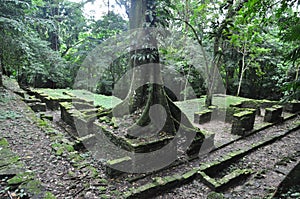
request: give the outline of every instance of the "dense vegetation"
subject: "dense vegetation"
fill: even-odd
[[[155,19],[160,26],[181,31],[185,35],[193,39],[212,55],[213,61],[212,68],[217,67],[221,73],[227,94],[256,98],[283,99],[299,99],[300,93],[300,80],[299,76],[300,56],[300,25],[299,2],[295,0],[276,1],[264,0],[244,0],[232,1],[216,0],[212,1],[202,0],[175,0],[169,1],[155,0],[148,0],[149,5],[155,7]],[[111,9],[99,20],[85,17],[82,6],[91,1],[76,3],[65,0],[56,1],[52,0],[0,0],[0,68],[3,74],[15,77],[21,85],[38,87],[61,88],[72,87],[79,67],[87,55],[93,48],[112,36],[116,35],[128,29],[128,20],[123,18]],[[169,51],[161,52],[173,62],[179,72],[186,76],[198,96],[206,93],[204,80],[200,78],[195,68],[183,58],[179,59],[176,56],[176,48]],[[110,95],[114,85],[118,79],[126,70],[128,57],[124,56],[111,65],[98,84],[96,92]],[[128,15],[130,7],[129,0],[118,0],[118,5],[126,9]]]

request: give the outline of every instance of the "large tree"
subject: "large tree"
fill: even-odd
[[[155,34],[152,34],[151,27],[155,27],[158,22],[155,11],[155,0],[131,0],[131,6],[129,15],[130,27],[132,32],[136,31],[134,40],[138,41],[140,47],[133,46],[130,55],[130,64],[133,72],[131,80],[131,85],[127,96],[123,102],[116,107],[114,112],[120,115],[124,115],[128,106],[130,114],[133,114],[136,110],[141,110],[141,115],[129,129],[128,128],[127,136],[131,138],[135,138],[140,136],[144,136],[162,133],[169,135],[175,135],[179,128],[183,128],[187,132],[195,132],[195,129],[183,112],[171,101],[167,94],[162,80],[159,53],[156,41]]]

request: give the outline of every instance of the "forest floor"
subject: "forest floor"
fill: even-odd
[[[68,127],[63,125],[59,118],[60,116],[58,112],[51,112],[56,115],[54,122],[47,122],[38,119],[36,115],[21,99],[10,90],[1,89],[0,94],[0,138],[4,138],[8,141],[10,149],[17,155],[22,163],[21,172],[33,173],[35,179],[40,182],[41,190],[50,194],[39,198],[74,198],[85,198],[89,199],[98,198],[122,198],[122,194],[128,190],[131,185],[122,178],[118,179],[110,179],[105,176],[105,169],[102,160],[94,160],[87,151],[76,151],[65,143],[72,139],[67,132]],[[272,193],[290,170],[300,162],[300,131],[297,130],[290,133],[271,144],[261,147],[256,151],[247,155],[240,161],[234,163],[230,167],[234,167],[250,168],[256,171],[246,182],[227,190],[223,192],[225,198],[266,198]],[[141,185],[147,181],[149,181],[158,176],[171,175],[174,173],[181,173],[202,163],[212,161],[216,158],[235,150],[246,148],[253,140],[258,142],[269,135],[276,135],[288,129],[295,124],[299,120],[299,116],[295,118],[283,123],[267,129],[244,140],[239,140],[228,146],[214,152],[202,159],[197,159],[174,168],[173,167],[147,176],[140,181],[135,182],[135,186]],[[211,191],[209,188],[198,179],[170,190],[158,194],[155,198],[206,198]],[[20,198],[20,190],[8,189],[7,180],[0,172],[1,181],[0,186],[0,198]],[[60,146],[63,146],[68,149],[64,151]],[[13,85],[5,85],[10,89]],[[284,161],[288,157],[291,159]]]

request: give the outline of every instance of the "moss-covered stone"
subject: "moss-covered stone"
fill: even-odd
[[[195,133],[195,137],[194,137],[192,142],[188,148],[186,152],[187,155],[191,158],[198,157],[200,150],[205,138],[204,134],[199,129],[195,129],[191,132],[194,133]]]
[[[36,102],[34,103],[30,103],[28,104],[33,111],[36,112],[45,112],[46,110],[46,104],[44,103]]]
[[[231,107],[242,108],[242,102],[233,102],[235,103],[231,103],[229,106]]]
[[[225,199],[224,195],[221,193],[214,192],[211,192],[207,195],[207,199]]]
[[[247,110],[249,110],[246,108],[232,107],[229,107],[225,108],[219,108],[215,110],[214,111],[212,117],[212,119],[217,120],[224,121],[224,119],[226,123],[232,123],[233,117],[233,115],[242,111]]]
[[[25,173],[20,173],[15,176],[7,181],[8,185],[16,185],[24,183],[24,182],[32,180],[34,177],[33,173],[27,172],[23,172]]]
[[[79,110],[88,109],[94,109],[95,108],[92,104],[85,102],[73,102],[72,104],[75,108]]]
[[[265,100],[260,100],[259,99],[260,107],[264,109],[267,108],[271,107],[280,103],[277,101],[272,101],[264,99]]]
[[[119,175],[123,173],[122,171],[115,169],[118,168],[122,168],[129,164],[132,161],[130,157],[126,156],[126,157],[121,158],[107,161],[106,166],[106,175],[110,177],[111,178],[112,178]]]
[[[17,90],[19,91],[15,91],[13,92],[23,98],[25,98],[26,92],[27,91]]]
[[[32,98],[25,98],[22,100],[26,103],[35,103],[39,102],[40,104],[41,100],[40,99]]]
[[[200,112],[196,112],[194,115],[194,122],[198,124],[201,124],[209,122],[211,120],[211,116],[213,111],[211,110],[204,110]]]
[[[287,103],[285,106],[285,110],[288,112],[295,113],[300,111],[300,101],[294,101]]]
[[[282,121],[284,119],[281,116],[283,111],[283,107],[278,105],[274,105],[274,106],[271,107],[273,108],[266,108],[265,111],[264,122],[274,123]]]
[[[40,119],[44,119],[42,120],[46,119],[52,121],[53,121],[53,115],[42,113],[40,115]]]
[[[246,101],[242,101],[242,102],[241,108],[248,108],[255,109],[256,111],[256,115],[261,115],[260,104],[261,103],[257,100],[244,100]]]
[[[97,141],[96,137],[95,139],[95,134],[89,134],[87,135],[82,137],[78,137],[73,145],[73,146],[76,151],[80,151],[86,148],[84,147],[86,146],[93,146]]]
[[[83,103],[87,104],[94,105],[94,101],[90,100],[88,100],[80,98],[73,98],[72,102],[75,103],[73,102]]]
[[[254,126],[255,118],[255,112],[248,110],[247,111],[243,111],[238,113],[236,113],[233,115],[233,119],[231,133],[239,135],[244,136],[246,131],[252,130]]]
[[[77,133],[73,136],[79,137],[83,137],[92,133],[93,125],[93,123],[96,119],[96,114],[94,115],[86,115],[73,107],[72,103],[62,102],[64,103],[60,103],[61,115],[62,120],[75,129],[77,130],[73,132]]]
[[[215,190],[216,186],[217,187],[221,185],[214,179],[209,176],[204,172],[202,171],[198,171],[199,177],[200,175],[200,180],[209,187],[213,190]]]
[[[228,188],[233,185],[239,182],[239,181],[244,179],[249,176],[253,173],[253,171],[249,169],[237,169],[232,172],[226,175],[222,178],[218,180],[219,186],[215,187],[215,190],[220,191],[221,191]]]

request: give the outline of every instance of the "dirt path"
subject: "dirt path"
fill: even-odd
[[[29,170],[34,172],[36,176],[41,182],[46,191],[50,191],[58,198],[83,198],[84,195],[87,198],[96,198],[90,186],[91,185],[98,182],[93,181],[91,177],[91,172],[83,166],[81,169],[75,168],[64,155],[60,156],[56,156],[51,145],[56,141],[48,135],[41,127],[38,127],[36,123],[32,121],[31,117],[35,117],[35,113],[32,112],[25,103],[21,101],[19,97],[9,91],[3,91],[2,93],[4,101],[0,107],[0,112],[7,114],[7,118],[2,118],[0,125],[1,136],[7,139],[13,151],[20,156],[22,162],[24,162],[26,166],[25,170]]]

